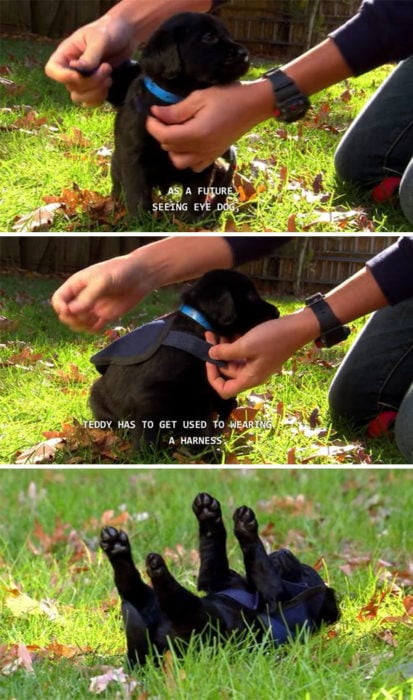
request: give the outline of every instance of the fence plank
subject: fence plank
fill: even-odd
[[[398,239],[397,236],[323,236],[307,237],[297,236],[288,245],[279,250],[272,256],[242,266],[242,270],[272,290],[298,294],[307,289],[315,290],[335,286],[363,267],[366,261]],[[96,262],[127,253],[158,238],[136,237],[24,237],[0,236],[0,270],[13,270],[22,269],[45,273],[72,273]],[[208,245],[208,239],[200,237],[200,245]],[[300,257],[305,245],[305,253],[301,261]]]
[[[281,57],[295,55],[324,38],[332,28],[346,21],[356,10],[361,0],[252,0],[232,0],[229,4],[221,7],[220,14],[235,38],[245,43],[252,53]],[[2,7],[0,19],[2,31],[16,30],[36,33],[51,37],[60,37],[97,18],[115,4],[117,0],[18,0],[1,0]]]

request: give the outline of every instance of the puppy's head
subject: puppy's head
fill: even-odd
[[[151,37],[142,52],[141,63],[143,72],[162,86],[175,90],[180,94],[185,95],[195,89],[200,89],[212,85],[228,83],[240,78],[247,70],[249,66],[248,52],[243,46],[233,40],[225,27],[216,17],[199,13],[184,12],[174,16],[162,24]]]
[[[280,314],[277,308],[260,297],[251,281],[240,272],[232,270],[214,270],[205,274],[193,284],[193,286],[182,295],[182,301],[198,310],[206,317],[217,334],[230,338],[246,332],[255,326],[265,321],[278,318]]]
[[[321,577],[315,569],[297,559],[290,550],[284,548],[271,553],[270,558],[272,564],[277,574],[286,581],[303,584],[310,589],[322,585],[324,586],[324,599],[320,608],[315,609],[313,621],[318,627],[324,622],[331,624],[337,621],[340,617],[340,612],[335,592],[333,589],[326,585]],[[291,597],[287,595],[287,600]]]

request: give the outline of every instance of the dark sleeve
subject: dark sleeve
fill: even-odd
[[[231,249],[235,266],[241,265],[247,262],[264,257],[271,254],[277,249],[290,241],[292,237],[274,236],[267,236],[263,237],[259,236],[227,237],[226,235],[225,239]]]
[[[329,35],[335,42],[344,58],[356,77],[385,63],[403,59],[413,54],[413,0],[364,0],[361,5],[357,14]]]
[[[413,236],[403,236],[395,243],[377,255],[367,263],[367,265],[390,304],[394,305],[404,300],[413,296]]]

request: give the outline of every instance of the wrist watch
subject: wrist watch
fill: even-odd
[[[296,121],[304,116],[311,105],[309,99],[304,93],[300,91],[296,84],[288,75],[278,68],[274,68],[264,73],[262,77],[267,79],[271,82],[275,99],[275,103],[274,115],[278,120],[289,123]]]
[[[319,337],[315,339],[315,344],[319,347],[330,347],[346,339],[350,333],[350,329],[348,325],[343,325],[335,315],[326,301],[323,293],[317,293],[305,299],[305,304],[313,311],[319,323],[321,332]]]

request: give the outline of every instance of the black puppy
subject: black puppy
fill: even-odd
[[[233,514],[234,532],[243,553],[246,578],[229,568],[226,550],[226,534],[219,502],[207,493],[201,493],[196,496],[192,506],[199,524],[200,568],[198,578],[198,589],[207,593],[201,598],[181,586],[169,572],[160,554],[152,553],[146,557],[146,568],[153,587],[144,583],[133,562],[128,538],[125,532],[108,526],[102,530],[100,543],[114,569],[115,583],[122,601],[122,614],[126,632],[128,660],[133,665],[137,663],[143,664],[151,649],[161,655],[171,643],[179,648],[195,634],[207,642],[217,635],[221,640],[250,629],[259,640],[269,636],[277,646],[294,637],[303,629],[313,633],[324,623],[334,623],[340,616],[333,589],[327,587],[314,569],[302,563],[288,550],[282,549],[267,555],[258,534],[258,524],[253,511],[244,505]]]
[[[119,199],[123,192],[129,214],[136,215],[141,210],[151,211],[153,207],[152,190],[157,187],[164,195],[173,185],[183,185],[183,194],[180,203],[174,203],[175,209],[193,214],[201,214],[201,207],[195,212],[195,203],[205,202],[207,190],[216,194],[213,204],[225,201],[235,167],[235,156],[232,149],[223,155],[230,165],[227,169],[211,165],[198,174],[189,169],[179,170],[174,167],[168,155],[146,130],[146,121],[151,106],[177,103],[195,90],[231,82],[241,77],[248,70],[249,62],[247,50],[241,45],[232,40],[226,29],[218,19],[210,15],[186,12],[175,15],[160,26],[151,37],[143,50],[139,64],[123,66],[113,71],[113,86],[107,98],[118,108],[115,123],[115,149],[112,159],[113,196]]]
[[[142,442],[156,444],[161,434],[166,435],[172,430],[174,436],[186,435],[187,444],[210,445],[216,444],[213,420],[225,421],[237,403],[232,399],[222,399],[208,383],[205,368],[209,346],[204,340],[205,329],[209,329],[230,340],[246,332],[259,323],[279,317],[279,313],[276,307],[260,298],[251,281],[242,273],[232,270],[214,270],[205,274],[183,293],[179,310],[164,318],[148,324],[117,341],[91,359],[103,375],[92,386],[90,402],[96,419],[108,421],[125,422],[120,427],[129,427],[133,435],[134,447],[139,447]]]

